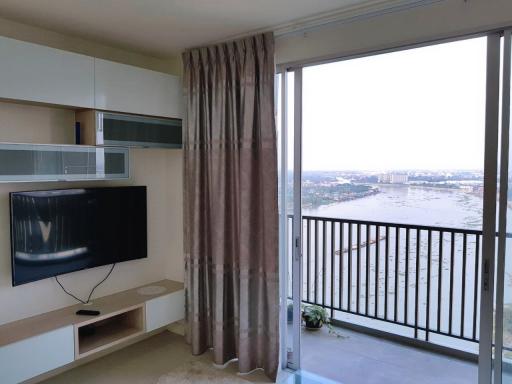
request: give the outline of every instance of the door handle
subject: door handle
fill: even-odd
[[[295,239],[295,259],[296,261],[300,261],[301,257],[300,237],[301,236],[297,236]]]
[[[489,261],[485,259],[483,268],[484,270],[483,283],[483,287],[484,291],[488,291],[489,289]]]

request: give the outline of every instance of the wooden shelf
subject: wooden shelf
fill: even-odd
[[[70,325],[84,325],[91,321],[90,318],[76,315],[76,311],[85,307],[82,304],[78,304],[57,310],[39,315],[5,324],[0,326],[0,347],[25,339]],[[164,296],[170,293],[181,291],[184,289],[184,283],[167,280],[163,280],[146,285],[149,286],[157,285],[166,287],[165,291],[157,294],[148,296],[139,294],[138,291],[139,287],[131,289],[93,300],[93,304],[86,308],[99,310],[102,317],[109,317],[114,314],[120,313],[127,308],[143,304],[147,301],[156,298]]]
[[[86,308],[82,304],[76,305],[6,324],[0,326],[0,381],[7,384],[23,382],[28,379],[38,381],[37,377],[48,377],[51,373],[77,366],[116,349],[137,341],[184,318],[185,299],[183,283],[167,280],[163,280],[96,299]],[[75,311],[85,308],[101,311],[99,316],[78,316]]]
[[[145,325],[144,306],[140,305],[125,310],[116,314],[112,314],[107,317],[103,316],[97,318],[93,318],[89,321],[75,326],[75,355],[76,359],[82,358],[128,340],[145,333]]]

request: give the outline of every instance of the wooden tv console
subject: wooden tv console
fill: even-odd
[[[120,346],[137,340],[146,335],[150,335],[171,324],[184,318],[184,288],[183,283],[167,280],[157,282],[96,299],[88,306],[79,304],[6,324],[0,326],[0,375],[2,384],[18,383],[31,379],[30,382],[37,382],[39,376],[46,377],[47,373],[67,366],[71,367],[82,361],[97,357]],[[78,309],[92,309],[100,311],[100,315],[92,317],[75,315]],[[162,287],[151,291],[150,286]]]

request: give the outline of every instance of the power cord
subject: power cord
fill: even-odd
[[[94,286],[89,295],[87,299],[87,301],[82,300],[73,294],[67,291],[64,287],[59,280],[57,276],[55,276],[55,279],[64,292],[75,299],[76,300],[85,305],[89,303],[92,296],[96,288],[100,286],[101,284],[107,280],[113,271],[116,264],[117,263],[114,263],[107,274],[104,279],[102,279],[99,283]]]

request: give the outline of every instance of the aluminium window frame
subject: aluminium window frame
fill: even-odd
[[[308,67],[395,52],[482,37],[488,38],[487,56],[486,119],[485,124],[484,187],[484,203],[487,207],[484,211],[483,225],[490,228],[491,222],[496,223],[496,205],[497,201],[496,192],[498,167],[499,104],[500,78],[501,72],[499,67],[501,51],[500,46],[500,40],[511,27],[507,26],[500,26],[495,28],[471,31],[464,33],[444,35],[412,42],[384,45],[374,49],[366,49],[290,62],[276,65],[276,72],[285,78],[287,72],[295,72],[295,88],[300,87],[300,92],[295,91],[294,100],[295,119],[294,130],[294,221],[297,212],[301,213],[300,200],[295,197],[301,195],[301,181],[302,169],[301,165],[302,113],[302,69]],[[493,267],[486,271],[481,267],[481,280],[490,279],[489,289],[484,291],[484,283],[480,288],[480,339],[478,384],[490,384],[493,379],[493,368],[496,372],[502,364],[493,364],[492,351],[492,337],[494,328],[493,309],[495,296],[494,287],[495,279]],[[482,245],[482,265],[486,262],[494,266],[495,254],[495,237],[488,234]],[[294,276],[299,276],[301,280],[303,274],[302,263],[294,261]],[[294,324],[294,347],[300,351],[300,325],[298,332]],[[293,237],[295,244],[302,245],[301,231],[294,231]],[[295,361],[287,367],[294,369],[300,369],[300,357],[298,363]],[[294,254],[301,259],[302,249],[294,247]],[[282,109],[286,104],[286,95],[282,96]],[[300,306],[294,310],[294,323],[296,320],[295,311],[300,310]],[[502,293],[496,293],[499,300]],[[492,99],[492,105],[488,102],[488,98]],[[501,384],[500,380],[495,384]]]

